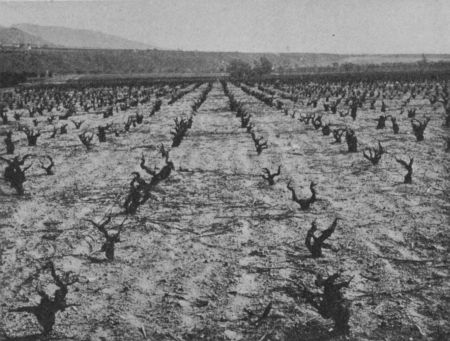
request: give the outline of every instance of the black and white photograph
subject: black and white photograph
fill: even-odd
[[[0,341],[449,341],[450,333],[450,0],[0,0]]]

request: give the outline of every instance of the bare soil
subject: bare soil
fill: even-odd
[[[125,222],[114,262],[107,262],[100,250],[104,237],[83,219],[99,221],[108,213],[114,214],[113,225],[122,223],[120,203],[127,193],[132,171],[138,171],[147,179],[138,165],[143,152],[148,166],[162,167],[165,163],[156,149],[160,143],[170,146],[170,133],[176,117],[189,114],[191,101],[198,97],[206,83],[172,105],[163,104],[161,110],[149,118],[150,102],[139,109],[146,115],[143,124],[118,137],[109,134],[106,144],[96,141],[93,150],[87,151],[77,138],[80,131],[70,124],[68,134],[50,139],[51,126],[47,125],[48,133],[40,137],[36,147],[27,147],[24,133],[15,133],[17,154],[51,155],[55,162],[55,175],[47,177],[36,161],[27,174],[24,197],[20,197],[0,179],[0,247],[1,262],[0,285],[0,339],[27,340],[335,340],[332,321],[323,319],[311,306],[295,302],[280,290],[294,279],[314,290],[315,273],[330,274],[342,269],[344,278],[354,277],[344,296],[351,300],[351,340],[446,340],[450,337],[449,226],[449,157],[444,151],[442,120],[439,114],[432,118],[422,143],[416,142],[406,113],[399,119],[400,133],[393,135],[390,125],[382,132],[375,130],[378,113],[368,109],[359,110],[357,121],[328,114],[323,119],[336,125],[349,126],[355,130],[361,150],[380,141],[388,152],[375,167],[358,153],[348,153],[346,144],[333,144],[332,138],[262,103],[229,83],[229,88],[251,113],[256,132],[269,140],[269,148],[257,156],[250,136],[230,110],[221,85],[217,82],[194,118],[194,122],[180,146],[171,150],[170,157],[177,169],[153,192],[153,197]],[[34,305],[38,302],[37,285],[54,292],[48,273],[32,278],[44,260],[53,258],[58,271],[72,271],[80,275],[80,282],[69,288],[68,302],[76,305],[59,314],[52,335],[39,337],[40,327],[32,315],[8,311],[19,306]],[[333,246],[319,259],[310,258],[304,243],[306,232],[315,218],[320,229],[326,229],[336,216],[342,219],[329,241]],[[309,197],[309,181],[316,181],[319,200],[307,211],[301,211],[286,188],[289,179],[301,198]],[[131,111],[105,119],[91,114],[80,118],[86,121],[81,131],[111,122],[121,126]],[[394,159],[414,157],[413,185],[402,184],[405,170]],[[274,186],[269,186],[261,177],[264,166],[275,172],[279,164],[282,168]],[[256,324],[247,310],[259,316],[271,301],[272,309],[268,317]],[[303,113],[320,109],[301,108]],[[388,106],[394,107],[396,103],[387,101]]]

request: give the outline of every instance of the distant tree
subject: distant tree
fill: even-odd
[[[425,65],[429,62],[428,61],[426,57],[425,54],[422,54],[422,58],[421,59],[418,63],[421,65]]]
[[[352,63],[343,63],[341,66],[342,70],[346,72],[350,72],[355,70],[355,67],[356,65]]]
[[[243,80],[247,79],[251,76],[252,70],[252,68],[250,64],[244,61],[239,59],[235,59],[230,62],[227,68],[227,72],[229,73],[230,77],[239,80]]]
[[[230,62],[227,67],[227,71],[231,77],[237,80],[246,80],[253,77],[260,77],[264,75],[268,74],[272,72],[273,66],[269,59],[264,56],[260,58],[260,60],[255,62],[253,69],[250,64],[245,61],[238,59],[236,59]]]
[[[261,57],[259,62],[257,62],[253,70],[253,72],[255,75],[256,76],[260,76],[258,77],[271,73],[273,68],[273,65],[267,57],[263,56],[264,57]]]

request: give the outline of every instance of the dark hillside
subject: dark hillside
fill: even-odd
[[[421,60],[422,55],[362,55],[358,56],[330,54],[296,53],[277,54],[273,53],[206,52],[190,51],[144,50],[73,49],[67,49],[52,48],[27,50],[19,49],[6,49],[0,50],[0,72],[35,72],[40,73],[48,70],[54,73],[67,74],[79,73],[110,74],[149,73],[198,73],[223,72],[230,61],[234,59],[241,59],[252,64],[262,56],[266,56],[273,63],[275,71],[283,70],[292,71],[307,67],[320,67],[336,65],[345,65],[351,62],[360,65],[369,64],[364,61],[377,64],[388,63],[416,62]],[[430,62],[440,60],[450,60],[450,55],[428,55],[426,59]]]

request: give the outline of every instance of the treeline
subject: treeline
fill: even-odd
[[[28,78],[33,77],[38,77],[38,74],[34,72],[19,72],[21,73],[13,72],[0,72],[0,87],[9,87],[18,85],[20,83],[25,82]]]
[[[439,80],[450,80],[450,68],[445,70],[401,70],[379,71],[338,72],[328,72],[294,73],[287,73],[283,74],[275,73],[265,76],[263,80],[270,80],[272,79],[281,80],[285,83],[294,85],[300,82],[306,83],[311,82],[367,82],[390,81],[400,81],[404,82],[415,81],[423,81],[430,80],[434,81]],[[251,84],[256,85],[255,80],[252,80]]]
[[[448,78],[450,73],[450,62],[441,61],[439,62],[428,62],[424,59],[418,62],[408,63],[357,64],[349,63],[345,63],[341,65],[335,62],[333,66],[319,67],[306,67],[286,70],[280,67],[274,68],[271,62],[266,57],[261,57],[260,61],[254,61],[253,65],[242,60],[234,60],[228,65],[227,70],[229,76],[232,80],[243,81],[256,81],[264,79],[276,78],[305,79],[344,80],[356,80],[354,79],[368,80],[381,79],[386,80],[398,77],[404,80]]]
[[[246,80],[256,78],[260,78],[271,73],[273,69],[273,65],[268,58],[263,56],[259,61],[253,62],[253,65],[243,60],[237,59],[233,60],[229,63],[227,67],[227,71],[229,75],[232,79],[239,80]]]
[[[401,71],[446,71],[450,70],[450,61],[429,62],[419,61],[418,62],[404,63],[391,63],[369,64],[345,63],[342,64],[334,63],[334,65],[318,67],[317,66],[311,67],[286,68],[280,67],[276,68],[276,72],[280,74],[301,73],[321,73],[342,72],[346,73],[365,72],[378,72]]]

